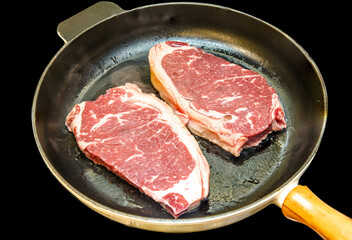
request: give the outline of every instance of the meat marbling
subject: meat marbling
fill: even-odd
[[[167,41],[156,45],[151,48],[148,56],[150,65],[152,83],[159,92],[162,98],[172,107],[174,111],[191,132],[209,140],[235,155],[239,156],[243,148],[254,146],[258,145],[270,132],[286,128],[285,115],[276,91],[268,84],[265,78],[256,72],[232,63],[183,42]]]
[[[209,191],[209,166],[196,141],[167,104],[153,95],[143,93],[135,84],[126,84],[126,85],[109,89],[105,94],[99,97],[94,101],[88,101],[75,105],[66,118],[66,127],[74,133],[78,146],[85,154],[92,161],[105,167],[134,186],[138,188],[166,208],[175,218],[197,207],[203,199],[207,198]]]

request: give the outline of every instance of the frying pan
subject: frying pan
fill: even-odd
[[[241,12],[217,5],[193,3],[174,3],[150,5],[126,11],[111,2],[100,2],[59,24],[58,33],[65,43],[46,67],[39,81],[34,97],[32,109],[32,126],[38,148],[48,168],[65,188],[86,205],[102,215],[128,226],[155,231],[170,232],[187,232],[208,230],[231,224],[259,211],[270,204],[279,205],[286,217],[304,223],[316,231],[323,237],[331,239],[351,236],[352,220],[328,206],[316,197],[307,187],[298,185],[298,180],[309,165],[318,149],[325,127],[327,115],[327,95],[324,82],[316,65],[302,47],[280,30],[261,20]],[[174,219],[158,204],[104,168],[94,164],[78,149],[73,135],[68,132],[64,125],[65,117],[76,103],[87,100],[93,100],[111,87],[130,82],[137,84],[144,92],[157,94],[150,82],[147,55],[151,46],[166,40],[183,41],[228,60],[261,73],[277,91],[285,111],[288,128],[284,131],[272,134],[257,147],[247,149],[237,158],[206,140],[196,138],[211,167],[210,196],[197,210]]]

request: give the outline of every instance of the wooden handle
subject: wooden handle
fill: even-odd
[[[299,185],[291,191],[289,193],[283,202],[282,209],[284,216],[290,219],[304,224],[316,231],[319,235],[325,239],[352,239],[352,219],[337,211],[326,204],[310,191],[308,187]]]

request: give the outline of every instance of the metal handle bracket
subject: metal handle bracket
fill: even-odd
[[[113,16],[125,11],[120,7],[114,3],[110,2],[103,1],[95,4],[82,11],[60,23],[57,28],[58,35],[62,38],[65,43],[67,43],[76,37],[83,32],[103,21]]]

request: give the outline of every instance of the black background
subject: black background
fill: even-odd
[[[16,3],[3,7],[3,15],[8,11],[11,16],[4,20],[2,37],[4,41],[3,52],[9,51],[5,58],[6,65],[2,72],[8,72],[10,77],[3,77],[3,82],[10,83],[3,92],[14,93],[11,98],[3,101],[3,106],[9,106],[10,115],[3,116],[4,137],[9,138],[3,150],[3,172],[9,173],[2,196],[6,203],[2,210],[11,209],[6,225],[17,226],[15,231],[8,229],[13,235],[23,234],[27,236],[92,238],[97,237],[127,238],[137,235],[151,239],[193,239],[197,237],[264,239],[321,239],[316,233],[303,225],[287,220],[281,213],[281,209],[273,204],[254,215],[229,226],[204,232],[188,234],[168,234],[151,232],[130,228],[110,220],[89,209],[64,189],[47,168],[38,151],[33,136],[31,124],[31,107],[35,89],[42,72],[51,59],[64,43],[56,33],[56,28],[59,23],[97,2],[95,1],[55,1]],[[351,194],[351,150],[349,136],[351,135],[350,124],[350,73],[351,65],[350,24],[348,6],[336,1],[320,1],[315,4],[305,1],[202,1],[230,7],[261,19],[279,28],[298,42],[311,56],[318,66],[326,83],[329,100],[329,110],[327,126],[320,148],[314,160],[300,180],[300,184],[306,185],[325,202],[349,216],[352,217]],[[130,9],[160,1],[153,1],[114,1],[124,9]],[[6,152],[11,150],[12,155],[6,157]],[[14,119],[19,120],[19,124],[14,125]]]

